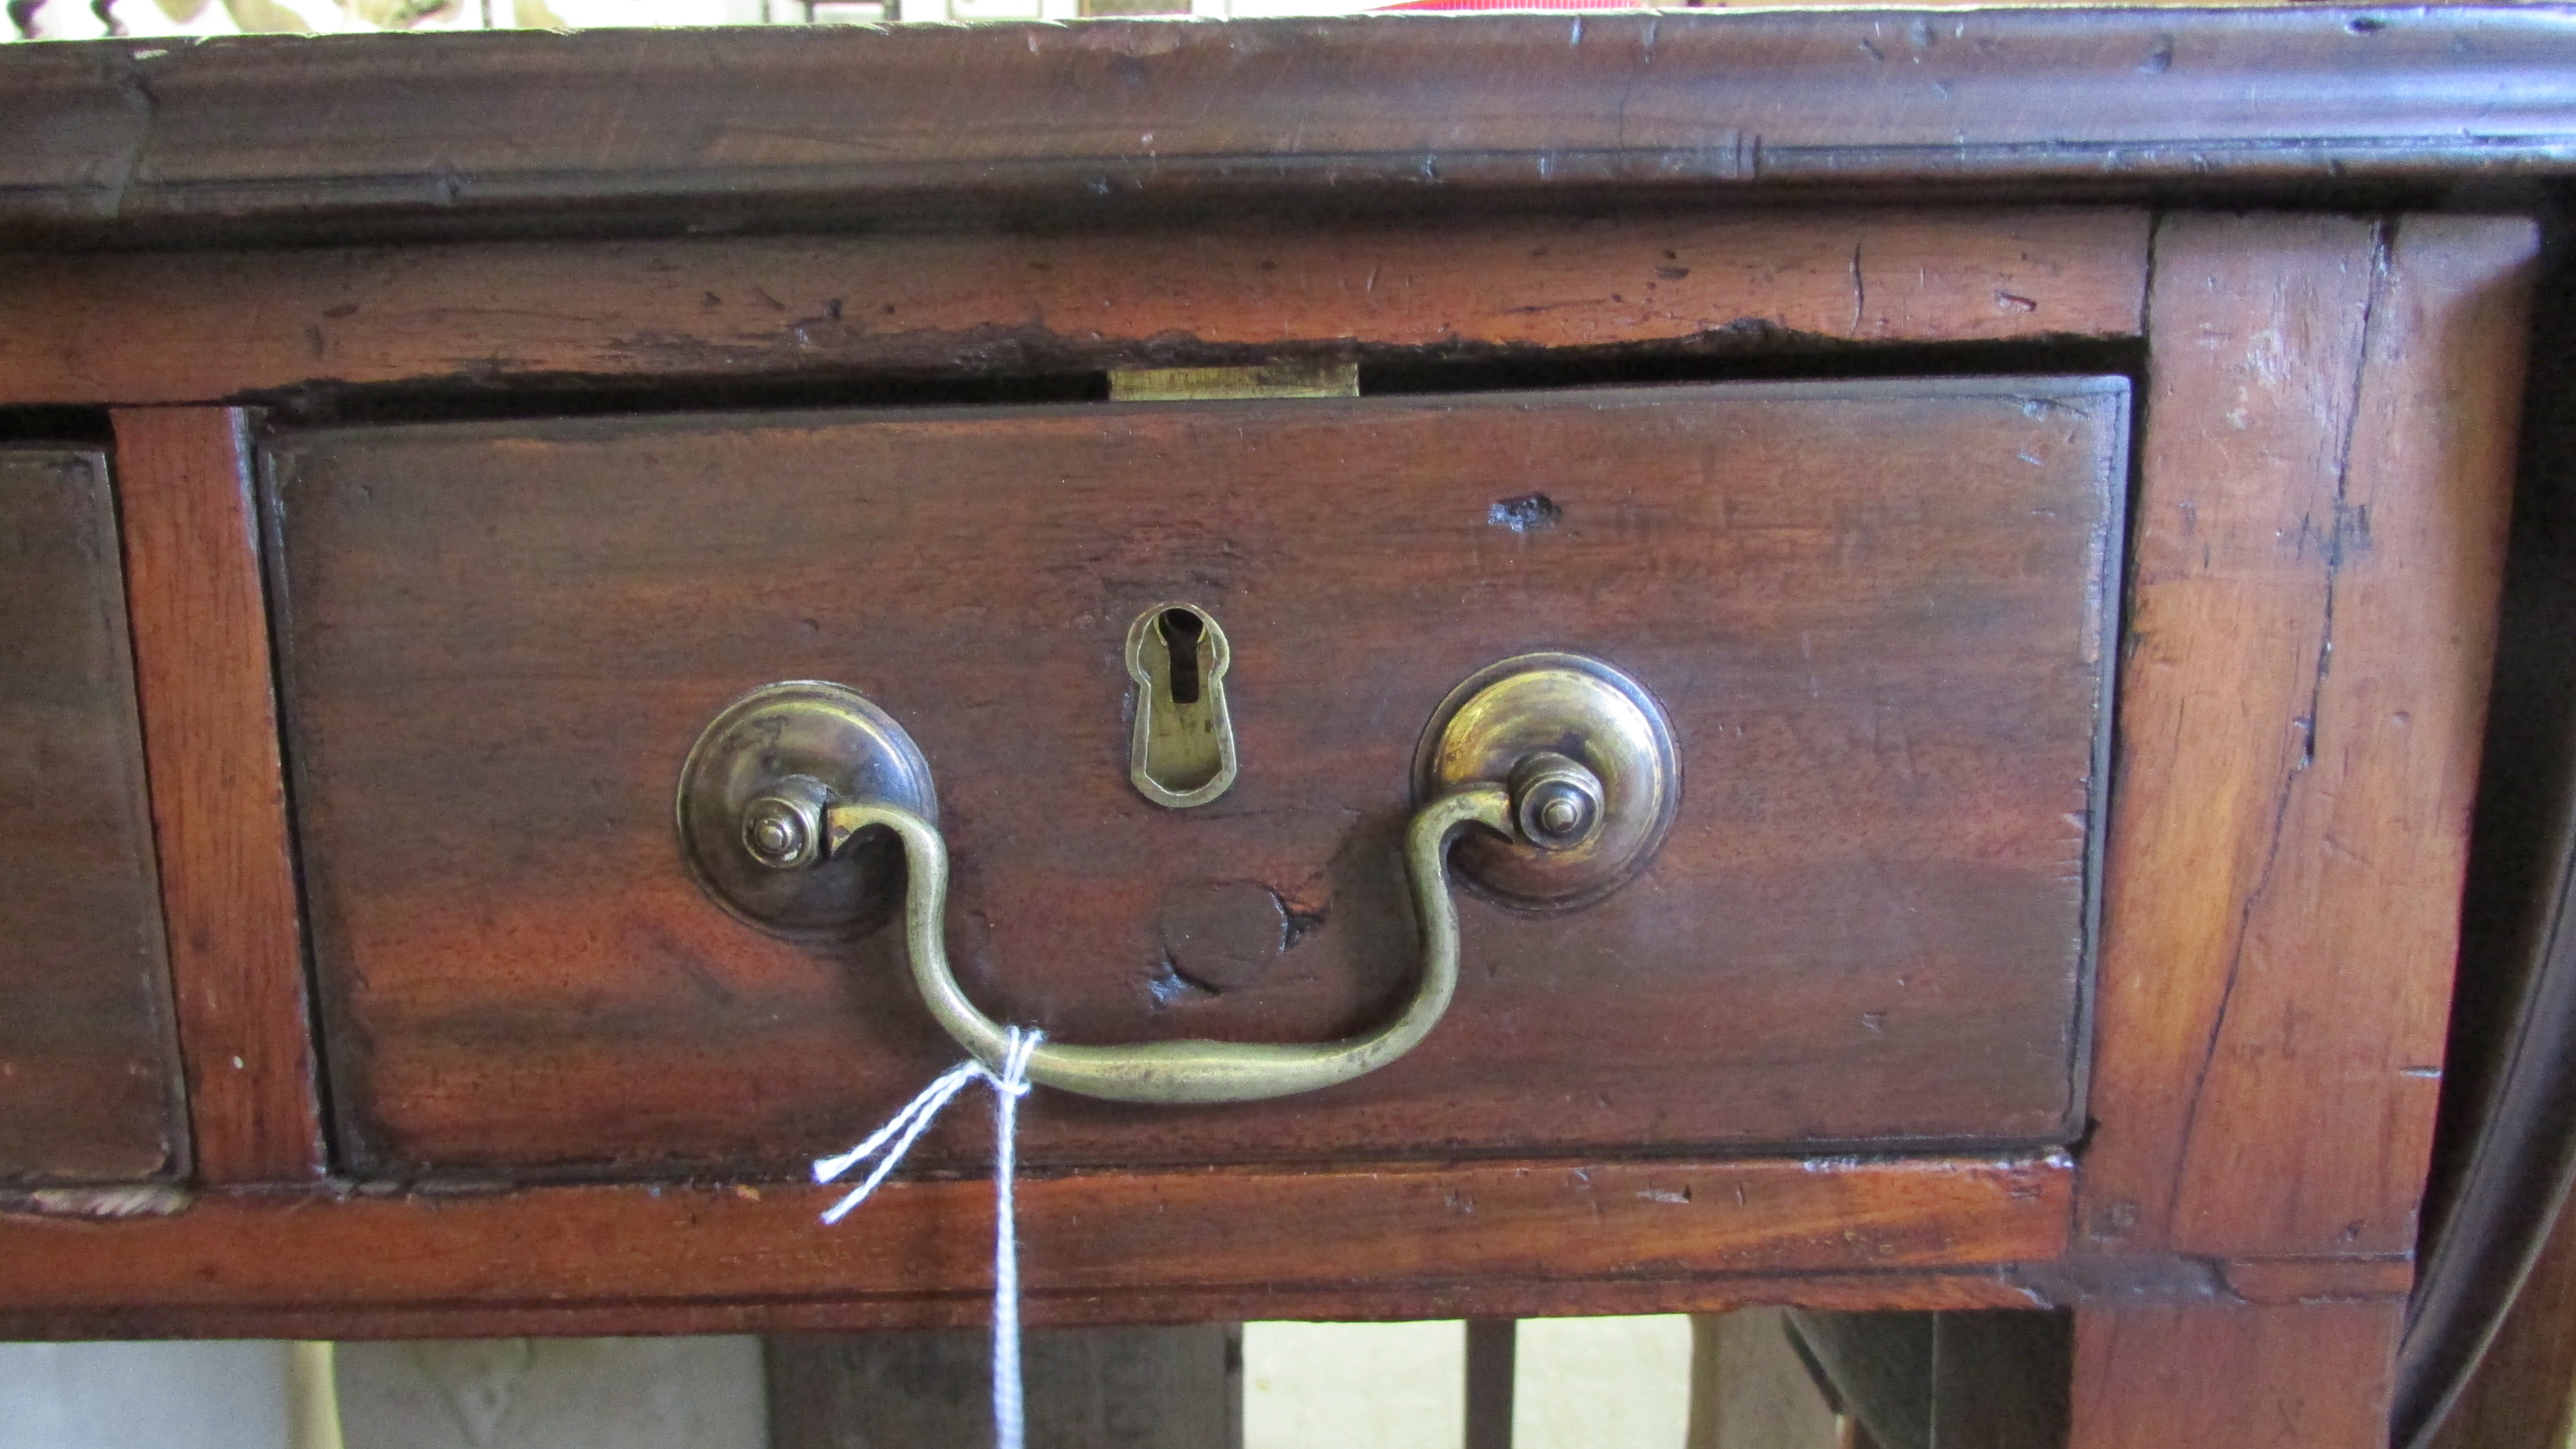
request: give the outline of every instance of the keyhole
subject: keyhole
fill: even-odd
[[[1235,743],[1228,713],[1226,677],[1232,655],[1223,625],[1196,605],[1165,603],[1141,610],[1129,623],[1124,652],[1126,670],[1134,685],[1130,776],[1139,791],[1155,803],[1178,809],[1205,804],[1226,792],[1236,773]]]
[[[1194,611],[1182,607],[1163,610],[1158,621],[1158,629],[1169,658],[1169,684],[1171,697],[1176,704],[1197,704],[1201,696],[1201,672],[1200,643],[1204,630],[1203,619]]]

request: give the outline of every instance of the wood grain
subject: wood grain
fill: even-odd
[[[373,1173],[642,1173],[681,1163],[784,1163],[854,1142],[956,1058],[911,986],[895,931],[791,942],[743,927],[704,897],[674,848],[669,799],[689,742],[732,694],[772,679],[839,678],[891,710],[928,752],[954,860],[950,952],[986,1009],[1073,1040],[1331,1040],[1382,1016],[1418,969],[1397,859],[1414,741],[1449,686],[1490,662],[1544,646],[1591,650],[1635,672],[1673,713],[1687,785],[1672,837],[1643,878],[1593,907],[1539,917],[1466,898],[1459,998],[1429,1042],[1378,1074],[1322,1093],[1212,1108],[1135,1108],[1052,1094],[1021,1128],[1028,1162],[1114,1164],[1866,1144],[2022,1146],[2069,1137],[2104,626],[2126,414],[2121,380],[2025,378],[1621,390],[1266,404],[1188,404],[349,430],[295,437],[274,454],[297,793],[345,1152]],[[1228,694],[1246,769],[1229,795],[1190,812],[1151,806],[1128,784],[1124,632],[1138,613],[1178,597],[1208,607],[1232,641]],[[1222,992],[1172,974],[1157,923],[1174,883],[1255,881],[1303,926],[1264,975]],[[964,1121],[925,1138],[917,1163],[980,1164],[983,1128]],[[1494,522],[1497,502],[1545,491],[1557,521],[1526,533]]]
[[[2120,1250],[2254,1255],[2410,1249],[2431,1130],[2509,493],[2518,347],[2535,233],[2520,219],[2410,218],[2390,231],[2360,219],[2183,217],[2160,228],[2149,337],[2155,360],[2121,709],[2121,759],[2109,850],[2094,1108],[2100,1127],[2086,1161],[2084,1232]]]
[[[186,1164],[185,1126],[113,496],[105,457],[91,449],[0,447],[0,928],[9,943],[0,953],[0,1183],[131,1181],[180,1173]]]
[[[2187,1444],[2199,1449],[2385,1449],[2395,1339],[2403,1309],[2395,1300],[2268,1307],[2105,1302],[2082,1307],[2076,1312],[2070,1449],[2162,1449]]]
[[[924,215],[1104,218],[1262,197],[1273,207],[1462,205],[1477,197],[1737,194],[2012,181],[2042,190],[2142,193],[2155,183],[2342,182],[2563,170],[2576,152],[2576,36],[2547,8],[2299,9],[2205,10],[1353,17],[1327,20],[847,29],[255,38],[12,48],[0,68],[0,237],[76,244],[221,235],[345,239],[357,230],[427,237],[568,225],[666,230],[919,221]]]
[[[1399,229],[1349,224],[1036,234],[995,233],[28,257],[0,269],[0,395],[21,403],[173,403],[337,386],[436,383],[494,386],[608,379],[790,379],[869,371],[910,375],[1071,370],[1426,348],[1454,356],[1505,349],[1674,345],[1731,352],[1839,342],[1932,342],[2135,335],[2144,295],[2146,215],[2132,210],[1992,210],[1969,213],[1631,213],[1589,218],[1442,218]]]
[[[2054,1157],[1996,1160],[1498,1163],[1466,1167],[1136,1172],[1031,1178],[1020,1186],[1023,1274],[1031,1323],[1425,1315],[1540,1300],[1570,1310],[1675,1311],[1757,1301],[2027,1304],[2029,1297],[1971,1269],[2054,1256],[2066,1242],[2071,1165]],[[329,1336],[476,1333],[714,1332],[978,1324],[989,1306],[991,1184],[970,1179],[893,1183],[838,1231],[815,1223],[836,1190],[799,1185],[558,1187],[462,1194],[333,1197],[325,1193],[211,1192],[172,1216],[104,1221],[0,1213],[0,1326],[15,1334],[329,1330]]]
[[[197,1178],[212,1183],[283,1181],[317,1176],[323,1160],[300,927],[275,709],[266,612],[252,517],[245,415],[222,409],[141,410],[114,413],[136,663],[192,1124]]]

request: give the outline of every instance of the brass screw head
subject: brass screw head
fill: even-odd
[[[1599,777],[1579,762],[1556,752],[1539,752],[1526,758],[1513,772],[1514,818],[1523,838],[1539,848],[1552,851],[1570,850],[1585,844],[1597,834],[1603,820],[1605,796]]]
[[[782,794],[757,797],[743,808],[742,839],[747,852],[762,865],[775,869],[797,869],[813,864],[819,856],[819,812],[810,801]]]
[[[1536,822],[1543,831],[1558,836],[1571,835],[1578,832],[1586,813],[1580,800],[1561,791],[1552,794],[1539,805]]]

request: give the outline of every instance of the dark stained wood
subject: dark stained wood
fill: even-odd
[[[2121,708],[2122,756],[2111,827],[2093,1107],[2099,1126],[2086,1159],[2083,1232],[2113,1251],[2255,1255],[2408,1250],[2429,1143],[2499,577],[2533,227],[2519,219],[2416,217],[2387,229],[2362,219],[2182,216],[2160,228],[2150,315],[2154,367]]]
[[[2443,1417],[2422,1425],[2426,1449],[2502,1449],[2563,1444],[2576,1426],[2576,1215],[2562,1209],[2543,1237],[2536,1256],[2482,1348],[2483,1352],[2468,1361],[2465,1379]]]
[[[2383,1449],[2387,1442],[2388,1386],[2402,1304],[2388,1300],[2261,1307],[2218,1304],[2177,1305],[2110,1301],[2080,1307],[2076,1314],[2069,1449],[2165,1449],[2186,1444],[2198,1449]]]
[[[1985,1449],[2063,1449],[2067,1439],[2071,1324],[2066,1314],[1997,1311],[1843,1312],[1792,1310],[1787,1317],[1803,1347],[1824,1373],[1847,1414],[1858,1421],[1872,1441],[1889,1449],[1937,1449],[1962,1445]]]
[[[2010,181],[2054,194],[2188,182],[2290,182],[2560,171],[2576,158],[2576,35],[2547,8],[2317,9],[1405,17],[1186,24],[452,35],[125,42],[14,48],[0,75],[0,236],[74,242],[223,235],[451,234],[564,225],[693,228],[1044,211],[1091,219],[1161,202],[1441,202],[1542,192],[1643,195]]]
[[[1932,1424],[1932,1449],[1966,1445],[1987,1449],[2065,1449],[2070,1413],[2068,1396],[2073,1338],[2069,1314],[1946,1311],[1934,1313]]]
[[[116,524],[106,459],[94,450],[0,447],[0,742],[0,928],[9,943],[0,952],[0,1183],[115,1181],[167,1176],[185,1169],[186,1138]]]
[[[300,925],[283,785],[264,599],[253,525],[245,415],[224,409],[142,409],[114,414],[137,675],[195,1147],[195,1177],[214,1184],[293,1180],[316,1176],[323,1163]]]
[[[894,931],[795,943],[745,928],[702,896],[674,849],[669,798],[692,738],[732,694],[772,679],[838,678],[903,720],[931,759],[955,864],[951,955],[986,1009],[1078,1041],[1336,1038],[1380,1016],[1411,987],[1418,952],[1395,857],[1415,739],[1448,687],[1486,663],[1543,646],[1592,650],[1635,672],[1672,710],[1687,784],[1672,839],[1636,884],[1584,910],[1536,917],[1465,899],[1460,997],[1426,1045],[1363,1081],[1291,1099],[1198,1109],[1139,1108],[1042,1093],[1022,1119],[1024,1161],[1116,1164],[1861,1143],[2031,1145],[2070,1137],[2103,621],[2127,422],[2124,381],[2027,378],[1651,389],[1298,404],[1182,405],[369,429],[293,437],[274,453],[297,791],[344,1150],[368,1172],[654,1170],[676,1162],[785,1163],[854,1142],[958,1056],[918,1002]],[[1229,796],[1191,812],[1148,805],[1126,781],[1124,631],[1140,611],[1177,596],[1205,604],[1232,640],[1229,699],[1246,768]],[[1165,973],[1159,911],[1183,880],[1255,881],[1310,926],[1243,990],[1217,992]],[[913,1160],[981,1171],[983,1114],[957,1113]],[[1495,501],[1545,491],[1562,521],[1524,534],[1492,522]]]
[[[1787,1318],[1802,1350],[1831,1387],[1842,1415],[1858,1422],[1873,1441],[1890,1449],[1928,1449],[1934,1441],[1934,1331],[1937,1314],[1888,1312],[1833,1313],[1791,1310]]]
[[[1423,347],[1452,351],[1677,344],[1726,351],[1829,342],[1929,342],[2135,335],[2144,298],[2146,215],[2126,210],[1987,210],[1964,213],[1713,215],[1683,213],[1479,221],[1020,235],[981,233],[349,250],[115,254],[19,259],[0,269],[0,396],[16,402],[174,403],[312,386],[440,382],[476,386],[609,378],[795,379],[852,370],[922,374],[1096,367]]]
[[[1710,1310],[1745,1302],[1967,1306],[2030,1303],[2029,1295],[1974,1269],[2056,1256],[2066,1243],[2071,1166],[2055,1158],[1988,1160],[1499,1163],[1469,1167],[1131,1172],[1026,1179],[1019,1192],[1026,1312],[1031,1323],[1516,1315],[1524,1302],[1566,1312]],[[0,1327],[13,1335],[328,1332],[328,1336],[757,1331],[977,1325],[989,1311],[990,1182],[895,1182],[836,1230],[815,1222],[837,1190],[803,1185],[558,1187],[428,1195],[209,1193],[172,1215],[110,1221],[0,1214]]]
[[[1027,1441],[1038,1449],[1234,1449],[1242,1443],[1240,1325],[1203,1324],[1178,1327],[1039,1330],[1025,1335],[1022,1345]],[[968,1331],[772,1337],[765,1342],[770,1449],[927,1449],[985,1443],[991,1435],[989,1335]]]
[[[2576,451],[2576,268],[2563,248],[2554,255],[2538,292],[2517,494],[2472,848],[2435,1157],[2427,1188],[2421,1283],[2400,1349],[2394,1441],[2402,1449],[2417,1445],[2475,1365],[2551,1231],[2576,1170],[2568,1104],[2576,1098],[2576,802],[2576,557],[2576,491],[2566,486]]]
[[[1517,1354],[1517,1318],[1472,1318],[1465,1323],[1464,1449],[1511,1449],[1514,1441],[1514,1412]]]

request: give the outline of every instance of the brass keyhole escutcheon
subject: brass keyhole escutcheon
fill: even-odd
[[[1564,909],[1588,904],[1616,890],[1646,865],[1670,828],[1681,795],[1679,760],[1668,720],[1650,691],[1628,674],[1589,655],[1538,653],[1505,659],[1468,677],[1439,706],[1417,749],[1414,784],[1417,804],[1480,781],[1508,785],[1513,800],[1514,833],[1464,835],[1453,849],[1453,869],[1478,891],[1505,904],[1526,909]]]
[[[1133,620],[1125,644],[1125,667],[1134,687],[1130,778],[1136,789],[1154,803],[1175,809],[1208,804],[1229,789],[1237,774],[1236,747],[1223,682],[1231,661],[1230,647],[1217,620],[1196,605],[1175,602],[1156,605]]]

